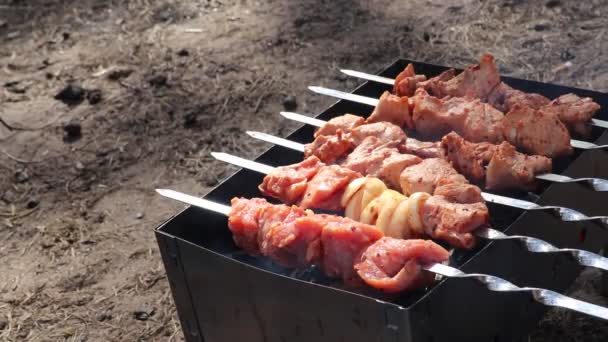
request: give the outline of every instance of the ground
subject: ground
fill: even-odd
[[[247,128],[286,135],[294,126],[276,114],[295,101],[301,113],[317,113],[332,101],[306,91],[311,83],[349,90],[358,83],[339,74],[340,66],[374,72],[399,57],[456,66],[469,64],[485,51],[494,53],[504,74],[604,91],[608,91],[608,1],[492,1],[378,1],[321,0],[312,1],[80,0],[0,0],[0,298],[0,338],[10,341],[88,341],[183,340],[152,229],[183,206],[155,196],[154,187],[167,187],[202,195],[232,170],[210,158],[209,152],[217,149],[251,158],[268,146],[245,137]],[[531,335],[530,341],[601,341],[608,333],[608,326],[579,315],[552,310]],[[608,305],[608,299],[598,294],[599,273],[590,272],[579,279],[570,294],[601,304]],[[58,99],[54,98],[69,84],[74,85]]]

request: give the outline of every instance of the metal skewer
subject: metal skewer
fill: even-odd
[[[481,192],[482,197],[487,201],[498,204],[517,208],[525,210],[547,210],[552,211],[558,215],[563,221],[600,221],[601,223],[608,224],[608,216],[588,216],[576,210],[560,206],[539,205],[533,202],[526,201],[485,192]],[[302,152],[304,151],[304,145],[298,143],[261,132],[248,131],[247,134],[257,139],[295,150]]]
[[[349,93],[327,88],[315,86],[309,86],[308,88],[312,91],[316,93],[358,103],[369,105],[375,107],[379,102],[379,100],[374,98]],[[571,139],[571,146],[575,148],[584,149],[603,149],[608,148],[608,144],[606,145],[599,145],[592,143],[574,139]],[[606,122],[607,128],[608,126],[608,122]]]
[[[489,275],[473,273],[468,274],[450,266],[436,263],[424,265],[421,267],[430,272],[450,278],[472,278],[486,285],[489,290],[500,292],[527,292],[531,294],[533,299],[538,302],[545,305],[565,308],[606,320],[608,320],[608,309],[604,307],[572,298],[550,290],[531,287],[519,287],[504,279]],[[157,189],[156,191],[162,196],[188,204],[228,216],[231,210],[229,206],[196,197],[168,189]]]
[[[591,252],[577,249],[572,249],[566,248],[560,249],[545,241],[532,237],[515,235],[509,236],[495,229],[489,228],[479,228],[474,232],[476,236],[489,240],[518,240],[522,242],[530,252],[541,253],[567,253],[573,256],[578,263],[584,266],[593,267],[608,271],[608,258],[602,256]],[[275,168],[267,165],[225,153],[211,152],[212,156],[216,159],[227,163],[264,174],[270,174]]]
[[[389,78],[370,74],[358,71],[346,69],[341,69],[340,71],[345,74],[351,76],[370,81],[389,85],[393,86],[395,81],[394,79]],[[592,118],[590,124],[599,127],[604,128],[608,128],[608,121],[601,120]]]

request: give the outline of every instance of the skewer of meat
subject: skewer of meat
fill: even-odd
[[[532,299],[544,305],[562,307],[603,319],[608,321],[608,309],[600,306],[575,299],[546,289],[525,287],[519,287],[501,278],[483,274],[467,274],[455,268],[442,264],[450,257],[446,250],[430,241],[418,240],[403,240],[386,237],[376,227],[359,223],[350,219],[331,215],[320,215],[294,207],[270,204],[262,199],[234,198],[231,207],[166,189],[160,189],[156,191],[163,196],[228,216],[228,227],[232,232],[235,243],[249,253],[265,255],[280,264],[292,267],[320,266],[328,276],[341,278],[348,283],[362,282],[373,288],[387,292],[400,292],[428,286],[433,280],[432,273],[447,277],[472,278],[486,285],[489,290],[503,292],[529,292]]]
[[[356,173],[334,165],[328,167],[324,165],[315,157],[311,157],[300,163],[276,168],[227,154],[223,153],[211,153],[216,159],[267,175],[259,188],[262,193],[288,204],[297,204],[304,208],[327,209],[344,212],[347,217],[364,223],[373,224],[383,231],[385,235],[396,238],[414,238],[429,237],[449,242],[453,247],[466,248],[471,247],[474,242],[474,236],[490,240],[517,240],[523,242],[529,251],[541,253],[569,253],[580,265],[608,270],[608,259],[595,253],[576,249],[560,249],[542,240],[531,237],[515,235],[510,236],[487,226],[489,212],[483,203],[475,202],[475,192],[473,187],[446,185],[433,196],[425,193],[415,193],[408,197],[388,188],[381,180],[373,177],[359,177]],[[467,193],[468,201],[462,200]]]
[[[551,170],[551,159],[541,156],[530,156],[517,152],[513,146],[507,142],[503,142],[499,145],[487,143],[470,143],[454,132],[448,134],[439,142],[423,142],[407,137],[401,128],[389,122],[381,122],[365,123],[365,119],[354,115],[347,114],[332,119],[317,130],[314,141],[305,146],[305,156],[315,155],[325,162],[331,162],[345,158],[350,153],[367,137],[372,136],[379,138],[383,145],[396,148],[402,152],[412,154],[424,159],[433,158],[440,158],[449,161],[456,169],[471,181],[479,183],[484,182],[487,189],[519,189],[528,190],[535,188],[535,178],[563,180],[563,177],[547,173]],[[281,113],[292,119],[299,119],[303,116],[293,113]],[[606,187],[608,191],[608,181]]]
[[[457,76],[454,69],[449,69],[437,76],[429,79],[422,75],[416,75],[413,65],[409,64],[395,79],[385,78],[350,70],[341,70],[344,74],[372,81],[392,85],[394,94],[400,96],[412,96],[418,88],[424,89],[436,97],[441,98],[448,96],[453,97],[475,97],[501,111],[507,113],[517,105],[521,105],[550,114],[555,115],[572,133],[587,134],[589,125],[593,125],[604,128],[608,128],[608,122],[592,118],[601,107],[589,97],[582,98],[572,93],[563,95],[553,100],[536,93],[527,93],[514,89],[505,83],[501,81],[493,56],[484,53],[480,59],[479,64],[469,66]]]
[[[414,129],[421,134],[430,137],[440,136],[454,130],[469,140],[476,142],[482,141],[499,142],[506,140],[525,152],[553,158],[567,156],[572,152],[572,148],[589,149],[608,149],[608,145],[599,145],[581,140],[571,139],[568,130],[554,115],[525,106],[516,106],[505,115],[491,106],[480,101],[466,98],[457,98],[441,99],[431,96],[423,89],[418,89],[417,94],[412,100],[413,110],[406,109],[405,99],[386,92],[378,99],[310,85],[309,89],[316,93],[358,103],[374,106],[377,113],[380,108],[391,110],[391,119],[397,119],[392,113],[407,113],[412,117],[413,127],[404,127],[408,129]],[[382,102],[391,103],[391,107],[385,106]],[[399,111],[392,107],[400,106]],[[399,119],[404,122],[411,121]]]
[[[562,221],[597,221],[604,224],[608,224],[608,216],[588,216],[580,212],[570,208],[558,206],[546,205],[539,205],[533,202],[507,197],[485,192],[479,192],[484,200],[493,203],[526,210],[532,210],[551,211],[559,216]],[[258,133],[255,137],[274,144],[296,150],[302,152],[306,149],[304,145],[288,140],[262,133]],[[442,168],[444,168],[444,173],[451,167],[443,163]],[[434,177],[424,177],[421,179],[428,179],[437,181],[438,179]],[[459,173],[447,171],[456,178]],[[426,172],[427,175],[433,175],[433,172]],[[439,164],[435,157],[434,164]],[[424,173],[424,170],[419,170]]]
[[[305,155],[315,154],[325,162],[332,162],[343,157],[367,136],[376,136],[385,143],[396,147],[401,151],[413,154],[421,158],[442,158],[450,161],[457,170],[470,180],[478,183],[484,181],[487,189],[517,189],[528,190],[534,188],[536,179],[562,183],[584,183],[596,191],[608,191],[608,180],[588,177],[574,178],[547,172],[551,169],[551,160],[542,156],[530,156],[517,152],[514,147],[507,142],[496,145],[488,143],[470,143],[453,131],[442,138],[440,142],[423,142],[407,137],[401,129],[389,122],[380,122],[365,124],[365,118],[349,114],[333,118],[328,122],[295,113],[281,112],[288,119],[320,127],[315,134],[315,140],[304,148]],[[274,137],[258,132],[248,132],[255,138],[268,141]],[[298,150],[302,148],[295,144],[288,147]],[[287,140],[284,144],[290,144]]]

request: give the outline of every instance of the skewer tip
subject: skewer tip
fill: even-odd
[[[262,134],[261,132],[253,131],[246,131],[246,134],[254,138],[256,138],[256,137],[261,135]]]
[[[211,156],[212,156],[216,159],[220,159],[225,156],[226,156],[226,153],[220,152],[210,152]]]
[[[172,190],[160,188],[158,188],[154,190],[159,194],[163,196],[165,196]]]

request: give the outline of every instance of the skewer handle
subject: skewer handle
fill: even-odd
[[[531,287],[519,287],[499,277],[484,274],[470,273],[465,273],[455,268],[446,265],[434,263],[429,265],[423,266],[425,270],[451,278],[472,278],[484,284],[489,290],[499,292],[529,292],[535,301],[545,305],[565,308],[603,319],[608,321],[608,308],[589,303],[572,298],[550,290]]]
[[[543,240],[528,236],[514,235],[507,235],[497,230],[489,228],[480,228],[474,232],[477,236],[491,240],[517,240],[522,242],[528,251],[536,253],[568,253],[581,265],[589,267],[593,267],[607,271],[608,271],[608,258],[598,254],[584,250],[567,248],[558,248],[551,244]]]
[[[566,176],[551,173],[547,174],[537,175],[536,178],[550,181],[560,183],[583,183],[591,187],[595,191],[608,191],[608,180],[599,178],[592,178],[588,177],[578,178],[573,178]]]
[[[482,197],[488,202],[514,207],[526,210],[552,211],[564,221],[572,222],[585,221],[598,221],[604,224],[608,224],[608,216],[588,216],[580,212],[570,208],[559,206],[542,206],[535,203],[498,195],[483,192]]]

